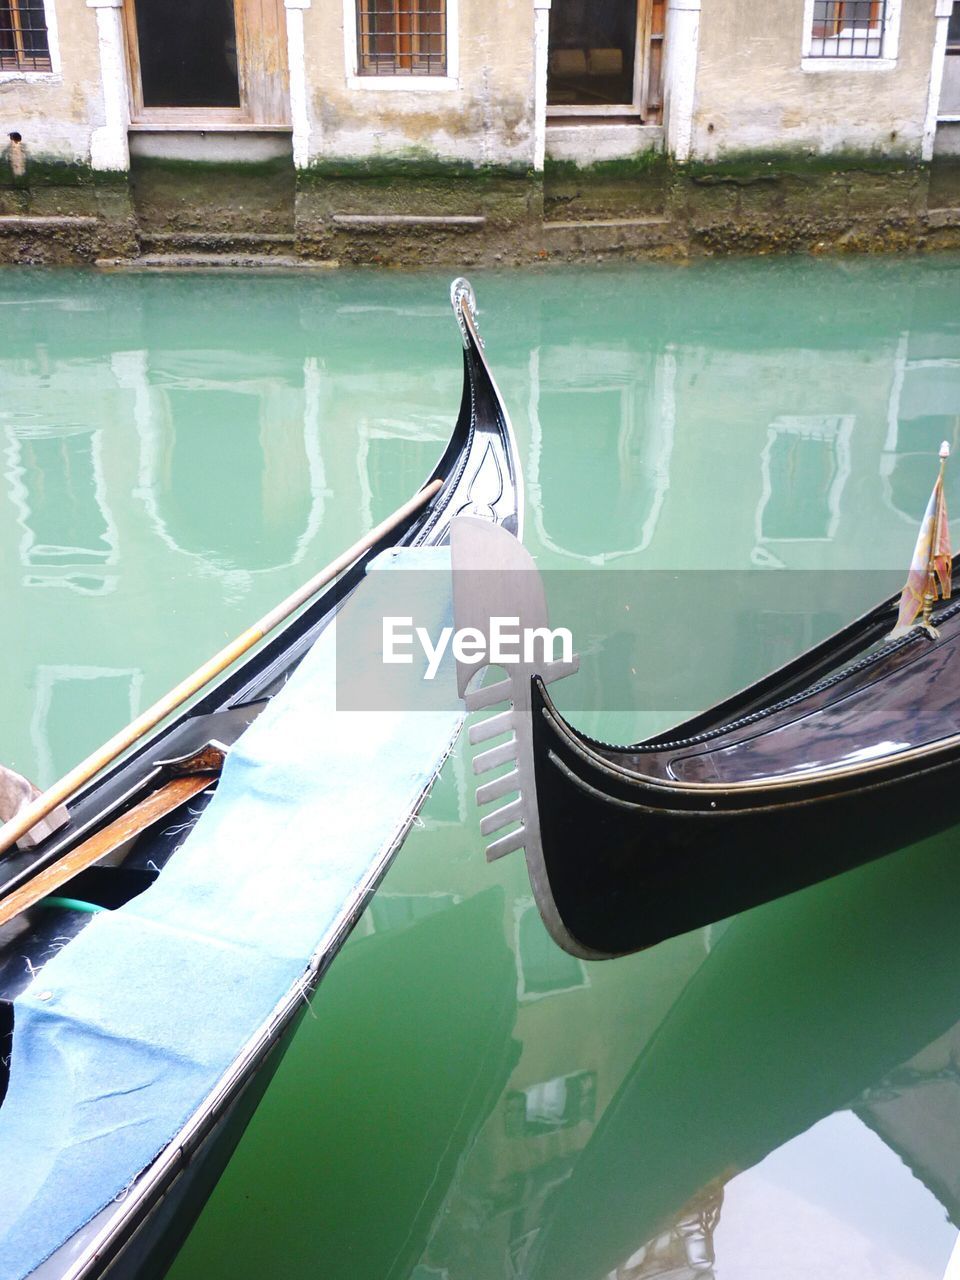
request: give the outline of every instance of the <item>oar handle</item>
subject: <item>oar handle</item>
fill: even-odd
[[[18,813],[0,828],[0,854],[6,851],[38,822],[67,799],[130,746],[245,653],[319,590],[328,584],[385,536],[431,500],[443,486],[443,479],[435,479],[388,517],[196,670]]]

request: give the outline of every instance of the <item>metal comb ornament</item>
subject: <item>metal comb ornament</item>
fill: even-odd
[[[485,849],[489,862],[523,848],[539,910],[554,940],[569,949],[570,939],[555,908],[542,857],[533,750],[531,711],[531,680],[538,675],[546,685],[579,670],[579,658],[574,653],[570,661],[554,660],[524,661],[521,646],[521,660],[502,665],[508,676],[492,684],[468,688],[490,663],[488,655],[478,664],[457,661],[458,690],[469,713],[490,709],[490,716],[470,726],[469,741],[476,746],[510,732],[512,737],[477,754],[472,768],[479,777],[512,761],[512,770],[477,786],[477,802],[481,807],[501,799],[507,802],[481,818],[480,829],[482,836],[496,836]],[[451,524],[454,618],[457,631],[472,627],[485,638],[485,656],[491,653],[491,618],[515,619],[521,635],[550,627],[543,581],[530,554],[507,530],[474,516],[458,516]]]

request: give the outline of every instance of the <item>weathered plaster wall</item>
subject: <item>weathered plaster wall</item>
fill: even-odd
[[[101,84],[96,11],[79,0],[47,0],[54,6],[61,66],[59,72],[48,74],[27,73],[20,75],[8,72],[0,73],[0,148],[5,147],[8,134],[13,130],[21,133],[28,158],[89,163],[91,133],[106,122]]]
[[[898,59],[893,69],[838,67],[813,72],[801,70],[805,0],[718,0],[702,9],[691,158],[709,160],[742,152],[788,150],[833,153],[870,152],[919,158],[930,77],[935,18],[934,0],[902,0]]]
[[[418,155],[483,165],[532,165],[534,156],[534,8],[531,0],[459,0],[459,76],[456,88],[436,90],[398,89],[348,87],[344,35],[344,6],[336,0],[316,0],[303,16],[309,123],[309,161]]]

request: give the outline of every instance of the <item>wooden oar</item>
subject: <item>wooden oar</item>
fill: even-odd
[[[0,854],[6,851],[42,818],[67,799],[130,746],[240,657],[320,589],[328,584],[382,538],[428,502],[442,488],[443,480],[437,479],[421,490],[392,514],[190,675],[123,729],[0,827]]]
[[[115,851],[129,839],[141,833],[216,781],[207,773],[174,778],[156,789],[142,801],[36,875],[24,885],[0,901],[0,927],[65,884],[77,875]]]

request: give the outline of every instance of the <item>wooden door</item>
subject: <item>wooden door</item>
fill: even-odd
[[[289,84],[285,19],[283,0],[235,0],[241,106],[247,113],[251,122],[266,125],[286,125],[290,123]]]

